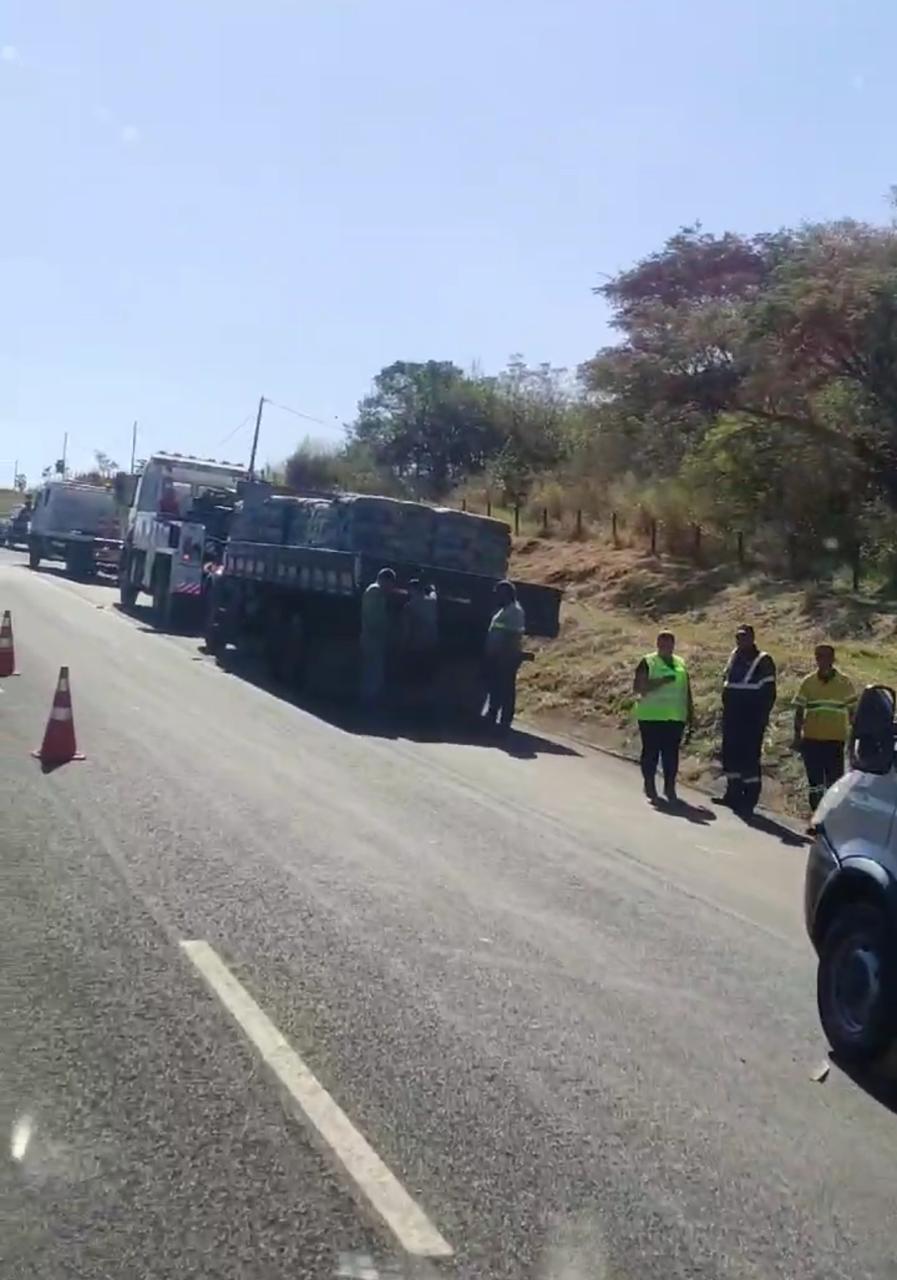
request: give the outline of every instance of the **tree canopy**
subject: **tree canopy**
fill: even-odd
[[[813,531],[822,538],[862,526],[868,533],[891,519],[897,536],[897,228],[842,220],[754,234],[712,234],[698,224],[679,229],[661,248],[597,286],[617,337],[571,374],[547,364],[530,365],[517,355],[496,375],[464,370],[450,360],[396,361],[379,372],[348,428],[345,446],[335,452],[300,446],[286,468],[292,479],[440,499],[477,476],[494,495],[518,502],[547,480],[568,491],[586,481],[595,494],[625,482],[626,492],[673,496],[689,517],[731,526]]]

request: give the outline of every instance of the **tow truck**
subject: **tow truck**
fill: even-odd
[[[151,595],[153,621],[159,626],[179,628],[202,618],[204,585],[208,580],[210,566],[220,560],[239,489],[248,477],[248,469],[240,464],[160,451],[148,459],[130,494],[119,572],[120,601],[123,609],[133,609],[141,592]]]

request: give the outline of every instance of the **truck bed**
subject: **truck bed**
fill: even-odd
[[[273,585],[287,592],[295,591],[348,598],[359,597],[384,566],[383,561],[370,556],[299,545],[284,546],[230,539],[225,547],[223,569],[226,577]],[[434,586],[439,598],[441,615],[465,620],[485,629],[495,608],[494,589],[498,579],[425,565],[390,562],[402,589],[413,578],[419,578]],[[515,583],[519,599],[526,615],[527,635],[552,639],[558,634],[561,593],[558,589],[531,583]]]

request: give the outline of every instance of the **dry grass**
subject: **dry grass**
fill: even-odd
[[[11,489],[0,488],[0,517],[4,517],[15,508],[21,506],[23,500],[22,496],[18,491]]]
[[[752,622],[760,644],[774,656],[779,670],[779,701],[770,726],[765,758],[770,778],[765,794],[767,803],[802,812],[804,788],[801,765],[789,750],[792,721],[791,700],[801,677],[812,669],[814,644],[828,639],[837,645],[838,663],[860,686],[869,683],[894,683],[897,678],[897,602],[816,585],[806,586],[760,577],[747,578],[733,565],[701,570],[692,563],[649,557],[629,549],[615,551],[592,543],[558,543],[521,539],[516,546],[512,568],[515,577],[551,583],[566,588],[561,637],[541,650],[537,662],[522,669],[521,704],[526,713],[623,751],[634,751],[637,735],[631,712],[631,681],[638,658],[652,647],[659,626],[672,628],[691,672],[699,728],[683,760],[683,777],[705,786],[718,774],[720,680],[738,623]]]

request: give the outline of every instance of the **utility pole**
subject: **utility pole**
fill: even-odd
[[[265,397],[261,396],[259,402],[254,432],[249,465],[249,478],[251,482],[255,477],[255,467],[256,455]]]
[[[64,436],[62,456],[61,463],[62,461],[62,478],[65,479],[66,468],[67,446],[68,433],[65,431]]]
[[[13,486],[14,490],[17,486],[18,472],[18,459],[16,459],[14,464],[13,481]]]
[[[132,445],[131,450],[130,475],[134,475],[137,434],[137,429],[138,425],[137,420],[135,420],[132,429]]]

